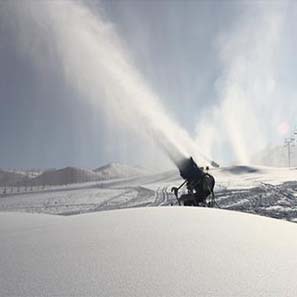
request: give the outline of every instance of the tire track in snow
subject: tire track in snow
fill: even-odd
[[[216,200],[221,208],[246,212],[281,219],[285,219],[291,221],[296,220],[297,216],[297,182],[289,182],[278,185],[273,185],[262,182],[256,187],[245,189],[230,189],[226,188],[221,190],[216,193]]]

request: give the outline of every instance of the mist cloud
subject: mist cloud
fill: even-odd
[[[83,100],[104,112],[120,127],[124,125],[143,137],[152,137],[155,141],[169,156],[175,162],[179,159],[190,154],[202,160],[198,148],[186,132],[168,116],[168,112],[163,107],[161,100],[141,75],[130,56],[120,37],[113,26],[97,7],[96,13],[84,3],[79,1],[28,1],[20,3],[16,1],[7,4],[10,16],[17,20],[18,27],[15,31],[19,41],[20,51],[28,53],[33,62],[38,65],[40,71],[47,71],[49,67],[56,67],[63,71],[66,83],[71,87],[79,91]]]
[[[210,108],[208,112],[204,114],[197,126],[197,140],[206,150],[207,154],[221,158],[229,151],[229,155],[233,155],[233,160],[242,163],[248,163],[253,162],[250,158],[256,151],[262,149],[273,139],[271,134],[276,133],[276,129],[288,116],[290,98],[285,98],[279,78],[280,57],[284,46],[282,38],[287,7],[285,3],[259,3],[253,2],[253,5],[243,5],[243,11],[235,20],[231,30],[220,35],[217,41],[217,50],[221,63],[221,73],[218,78],[215,86],[220,103]],[[285,104],[289,105],[284,109]]]

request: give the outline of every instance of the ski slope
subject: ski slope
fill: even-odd
[[[155,207],[109,211],[68,217],[39,214],[11,213],[0,213],[0,296],[146,296],[195,297],[204,296],[296,296],[297,286],[295,278],[297,274],[297,225],[282,221],[238,212],[203,208],[177,207]]]
[[[14,211],[67,215],[79,214],[100,211],[135,207],[164,206],[177,205],[176,199],[170,191],[171,187],[178,185],[182,182],[177,171],[173,170],[168,172],[95,182],[82,183],[63,186],[48,186],[43,190],[21,193],[8,193],[0,196],[0,211]],[[220,208],[258,214],[271,217],[293,221],[297,221],[297,168],[274,168],[255,166],[251,167],[243,166],[234,166],[210,170],[216,179],[215,191],[217,203]]]

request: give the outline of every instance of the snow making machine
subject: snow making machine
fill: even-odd
[[[173,192],[177,200],[179,205],[190,206],[198,206],[211,207],[215,206],[214,188],[215,184],[215,180],[213,176],[207,172],[205,172],[203,168],[199,168],[195,162],[192,157],[188,158],[185,158],[176,164],[179,170],[181,176],[185,181],[178,187],[172,187],[171,191]],[[179,190],[186,185],[186,192],[185,192],[179,196]]]

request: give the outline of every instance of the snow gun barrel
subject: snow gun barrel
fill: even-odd
[[[180,174],[181,177],[190,183],[194,182],[195,184],[195,181],[200,180],[204,173],[203,173],[202,169],[200,169],[193,159],[192,157],[188,158],[185,158],[178,162],[177,166],[179,170]]]

